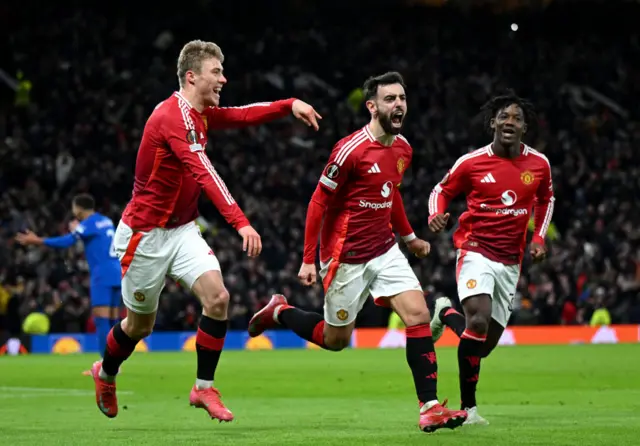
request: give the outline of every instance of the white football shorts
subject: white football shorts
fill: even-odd
[[[492,299],[492,318],[505,328],[513,310],[513,302],[520,274],[520,265],[507,265],[493,261],[478,253],[464,250],[458,250],[456,274],[458,295],[461,302],[466,298],[481,294],[488,294]]]
[[[389,251],[363,264],[355,264],[337,263],[333,258],[326,263],[321,263],[320,276],[323,280],[325,291],[324,316],[326,322],[333,326],[345,326],[351,324],[356,318],[370,294],[375,300],[382,297],[390,297],[406,291],[414,290],[422,292],[422,288],[407,259],[396,243]]]
[[[122,272],[122,292],[124,305],[133,312],[141,314],[149,314],[157,311],[159,297],[165,285],[166,276],[181,282],[190,289],[198,278],[205,272],[213,270],[220,271],[219,261],[202,236],[194,221],[172,229],[155,228],[148,232],[134,231],[122,221],[118,224],[114,237],[113,246],[121,264]]]

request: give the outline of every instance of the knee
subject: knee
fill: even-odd
[[[477,334],[482,335],[487,335],[490,320],[490,316],[488,317],[484,315],[479,313],[467,315],[466,326],[467,328]]]
[[[149,324],[144,321],[139,321],[135,319],[131,318],[125,318],[121,323],[121,327],[127,336],[134,340],[139,340],[143,339],[147,337],[152,333],[153,329],[153,324]]]
[[[227,311],[230,299],[230,295],[228,291],[224,288],[219,291],[206,294],[202,297],[203,312],[207,315],[218,315]]]
[[[409,309],[400,315],[406,327],[429,324],[431,320],[429,311],[425,303],[424,306],[412,308]]]
[[[350,340],[351,336],[349,335],[335,334],[331,334],[325,333],[324,338],[324,343],[327,350],[334,351],[340,351],[346,349],[350,344]]]

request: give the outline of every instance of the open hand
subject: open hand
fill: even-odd
[[[307,126],[312,127],[317,131],[319,128],[318,120],[322,119],[321,115],[318,114],[312,106],[296,98],[292,105],[292,112],[295,117],[306,124]]]
[[[37,245],[42,244],[42,239],[33,232],[29,230],[24,230],[26,231],[16,234],[15,240],[22,245]]]
[[[247,252],[249,257],[257,257],[261,252],[262,248],[261,237],[252,226],[246,226],[237,231],[243,239],[243,251]]]

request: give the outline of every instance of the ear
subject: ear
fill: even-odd
[[[374,100],[369,100],[367,101],[366,102],[366,106],[368,110],[371,114],[373,117],[377,116],[377,107]]]
[[[185,80],[187,84],[194,84],[195,82],[195,73],[192,71],[190,70],[185,73]]]
[[[491,118],[490,121],[490,128],[493,130],[495,130],[496,126],[495,122],[495,118]]]
[[[523,129],[522,133],[525,134],[526,134],[528,128],[526,123],[525,125],[524,123],[523,128]]]

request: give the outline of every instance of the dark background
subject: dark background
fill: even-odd
[[[435,238],[427,229],[428,193],[457,157],[490,141],[480,122],[479,106],[507,86],[531,100],[539,110],[539,128],[526,141],[551,159],[557,200],[549,260],[535,267],[525,258],[512,324],[587,324],[595,308],[608,308],[614,323],[640,323],[639,229],[640,154],[640,46],[637,25],[640,15],[638,2],[603,2],[327,1],[233,2],[193,1],[177,10],[174,2],[45,2],[25,1],[0,4],[0,69],[14,81],[19,70],[32,87],[24,104],[6,82],[0,81],[0,330],[20,331],[21,320],[34,310],[50,316],[52,331],[92,331],[88,299],[88,277],[81,246],[65,251],[19,247],[12,240],[16,232],[29,227],[41,235],[65,234],[72,196],[80,191],[93,193],[101,211],[117,221],[131,193],[135,157],[143,125],[154,106],[177,89],[176,62],[180,48],[191,39],[213,40],[223,48],[228,83],[221,98],[224,106],[296,96],[314,105],[324,117],[318,134],[289,119],[252,129],[215,133],[206,149],[230,190],[262,236],[265,249],[259,260],[249,260],[241,254],[240,239],[204,198],[200,208],[210,228],[205,235],[219,257],[232,300],[232,328],[245,328],[249,316],[275,292],[283,292],[295,305],[321,311],[322,288],[301,288],[295,279],[301,260],[306,206],[333,144],[369,120],[364,106],[347,98],[368,76],[390,70],[401,71],[408,85],[409,113],[404,132],[416,151],[403,188],[406,209],[417,234],[433,243],[432,253],[426,260],[411,260],[429,301],[442,293],[456,298],[451,232]],[[156,330],[195,329],[200,304],[171,282],[162,296]],[[358,320],[359,325],[386,325],[389,313],[368,304]],[[457,217],[465,206],[462,197],[451,207]]]

